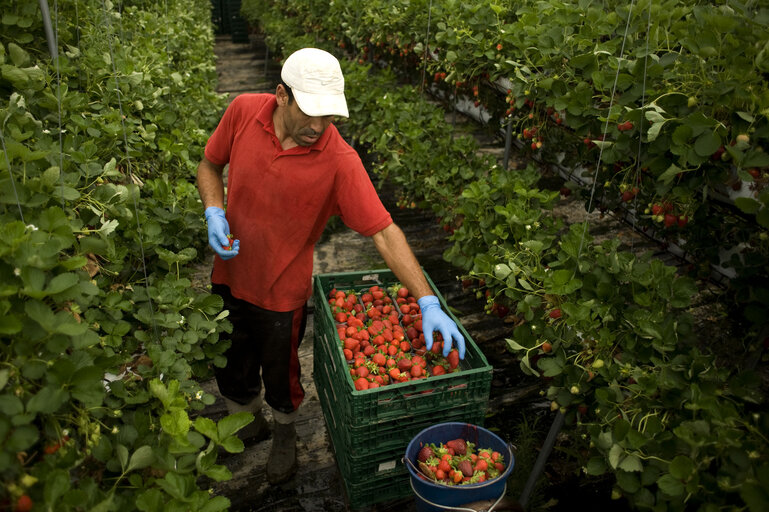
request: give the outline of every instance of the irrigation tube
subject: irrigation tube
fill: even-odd
[[[43,23],[50,54],[54,63],[56,63],[58,58],[57,42],[55,38],[51,22],[49,6],[47,0],[39,0],[39,3],[42,14]]]
[[[527,508],[530,496],[534,489],[536,483],[544,468],[544,466],[553,448],[556,438],[564,423],[565,415],[559,411],[556,415],[543,445],[539,452],[539,454],[519,499],[519,503],[524,510]]]

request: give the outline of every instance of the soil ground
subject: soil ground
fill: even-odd
[[[533,462],[553,419],[547,404],[539,395],[541,384],[523,374],[504,344],[510,325],[483,312],[484,301],[476,299],[473,290],[463,290],[458,277],[461,271],[443,261],[442,254],[450,244],[430,212],[397,209],[393,191],[386,184],[380,193],[382,200],[406,235],[418,259],[494,369],[486,426],[516,447],[516,465],[509,482],[508,495],[516,499],[530,473]],[[221,461],[234,473],[231,480],[213,485],[214,492],[227,496],[232,502],[232,511],[342,511],[348,509],[343,485],[313,379],[313,334],[311,317],[299,352],[306,395],[297,420],[299,469],[295,477],[285,485],[271,486],[266,482],[265,467],[271,444],[269,440],[249,447],[241,454],[229,455]],[[551,456],[530,502],[530,510],[568,510],[577,498],[583,503],[590,503],[593,510],[625,510],[624,502],[609,501],[607,482],[586,479],[565,453],[566,447],[557,448]],[[256,37],[248,44],[235,44],[226,35],[217,37],[215,51],[217,56],[218,90],[233,97],[246,92],[274,92],[280,70]],[[328,229],[315,251],[314,274],[386,268],[371,241],[346,228]],[[651,250],[668,263],[681,264],[675,258],[659,248],[657,244],[610,215],[587,214],[580,199],[572,197],[562,199],[553,213],[573,223],[588,218],[591,224],[591,233],[596,239],[617,237],[634,250]],[[701,301],[702,328],[718,337],[722,319],[710,296],[718,291],[706,288]],[[414,498],[409,497],[372,506],[368,511],[416,511]],[[227,414],[223,402],[219,399],[202,413],[216,419]],[[499,140],[487,140],[482,150],[502,158],[503,148]],[[199,282],[204,284],[211,267],[206,265],[199,273]],[[467,123],[473,122],[451,114],[446,122]],[[208,391],[218,396],[215,381],[203,383]],[[526,164],[513,160],[511,167]],[[558,443],[566,445],[564,437],[560,435]],[[554,175],[545,178],[558,181]]]

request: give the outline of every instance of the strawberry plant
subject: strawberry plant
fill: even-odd
[[[767,148],[765,26],[754,22],[767,16],[763,6],[737,4],[703,5],[673,1],[640,7],[522,1],[514,9],[492,4],[444,4],[429,11],[427,2],[334,5],[321,13],[315,3],[297,0],[285,5],[261,1],[259,12],[250,12],[281,40],[275,48],[290,47],[307,35],[291,33],[283,15],[287,11],[315,30],[316,44],[353,57],[345,66],[353,115],[345,124],[372,156],[375,172],[402,188],[402,204],[430,207],[454,243],[445,255],[487,296],[487,309],[512,319],[511,349],[520,354],[522,371],[544,377],[552,407],[568,415],[574,434],[584,434],[589,441],[585,470],[591,474],[613,473],[616,496],[625,496],[635,507],[662,510],[729,507],[766,509],[766,415],[761,409],[753,374],[723,364],[703,341],[695,339],[687,307],[695,289],[693,281],[651,259],[619,250],[616,241],[595,246],[581,224],[565,229],[542,212],[558,195],[535,189],[533,177],[517,178],[494,167],[491,161],[468,156],[478,148],[464,138],[455,138],[443,113],[434,114],[416,94],[428,87],[443,99],[468,101],[490,114],[487,123],[510,123],[527,154],[582,174],[581,179],[599,184],[597,197],[581,191],[594,208],[628,210],[640,225],[698,257],[698,267],[727,266],[736,316],[744,318],[745,346],[764,324],[767,299],[766,152]],[[433,30],[428,33],[426,13],[430,14]],[[414,41],[412,34],[426,34],[423,41]]]
[[[59,67],[49,59],[39,8],[28,2],[11,2],[3,12],[3,31],[0,35],[0,78],[3,151],[0,155],[0,270],[3,292],[0,299],[0,502],[15,503],[17,508],[143,510],[224,510],[230,501],[198,487],[201,476],[218,481],[231,477],[226,467],[215,464],[219,448],[234,452],[244,449],[234,433],[252,419],[247,414],[228,417],[216,423],[198,415],[215,398],[202,391],[198,380],[211,376],[211,365],[223,365],[227,341],[218,337],[229,330],[221,299],[191,286],[191,263],[199,262],[205,247],[198,195],[190,179],[201,155],[206,136],[215,123],[225,99],[213,92],[214,70],[208,8],[171,1],[163,8],[141,2],[123,2],[119,11],[110,3],[76,1],[58,4]]]

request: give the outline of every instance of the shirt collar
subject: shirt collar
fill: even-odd
[[[262,107],[257,114],[257,120],[262,124],[264,129],[276,137],[273,119],[273,114],[277,106],[277,99],[273,94],[270,99]],[[307,153],[312,150],[321,151],[325,148],[329,141],[331,136],[331,131],[336,128],[332,123],[323,133],[319,139],[310,146],[297,146],[286,151],[298,153]]]

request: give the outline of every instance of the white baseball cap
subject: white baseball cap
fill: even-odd
[[[349,117],[344,91],[344,78],[338,60],[331,54],[323,50],[315,48],[303,48],[292,53],[284,62],[281,73],[282,80],[289,86],[300,109],[307,115],[313,117],[333,115]]]

